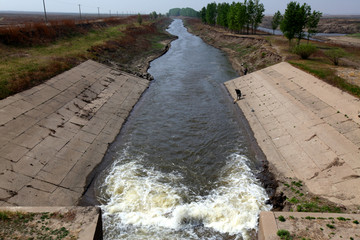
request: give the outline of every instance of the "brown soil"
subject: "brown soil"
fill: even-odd
[[[276,50],[271,47],[268,41],[264,39],[264,37],[256,35],[241,35],[232,33],[222,28],[202,24],[199,19],[185,19],[185,25],[188,26],[189,31],[203,39],[204,41],[213,46],[220,49],[226,53],[234,69],[242,76],[246,66],[250,72],[252,72],[280,62],[282,58],[277,52]]]
[[[163,30],[170,24],[171,19],[165,18],[150,25],[139,28],[130,25],[123,33],[127,36],[117,41],[110,41],[101,46],[95,46],[88,50],[96,56],[94,60],[98,61],[132,74],[151,80],[153,79],[147,72],[150,62],[165,53],[168,49],[170,44],[176,37],[171,35]],[[153,46],[160,43],[161,47]]]

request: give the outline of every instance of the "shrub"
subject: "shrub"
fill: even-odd
[[[339,65],[339,60],[346,55],[346,53],[343,49],[339,48],[335,48],[328,50],[324,52],[325,56],[333,62],[335,66]]]
[[[286,220],[284,216],[280,215],[278,218],[279,221],[281,222],[285,222]]]
[[[317,51],[317,47],[311,44],[299,44],[301,45],[297,45],[293,48],[293,52],[298,55],[303,59],[308,59],[311,55]]]
[[[281,229],[277,231],[277,236],[278,236],[282,239],[287,240],[291,240],[292,238],[289,231]]]

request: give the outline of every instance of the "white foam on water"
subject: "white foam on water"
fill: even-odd
[[[246,163],[247,157],[234,154],[229,157],[226,166],[222,169],[215,187],[207,196],[197,197],[195,201],[188,203],[184,203],[182,196],[189,195],[186,186],[179,183],[182,178],[180,174],[174,173],[167,174],[151,169],[145,169],[140,163],[132,162],[114,166],[105,181],[106,193],[109,197],[108,203],[103,206],[104,212],[104,222],[109,221],[105,225],[112,226],[107,229],[122,228],[121,239],[161,239],[161,235],[165,239],[168,234],[173,239],[187,239],[177,232],[186,231],[189,239],[210,239],[198,237],[193,231],[193,226],[201,226],[220,233],[227,233],[231,235],[241,235],[245,240],[249,238],[248,233],[257,228],[258,216],[260,211],[272,209],[270,205],[266,205],[267,195],[265,191],[259,184]],[[122,231],[130,227],[139,229],[132,234]]]

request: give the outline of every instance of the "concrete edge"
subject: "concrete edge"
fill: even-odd
[[[277,236],[277,224],[276,224],[274,212],[261,212],[260,215],[259,219],[259,223],[258,240],[267,240],[278,239]]]
[[[81,228],[77,239],[82,240],[91,240],[89,239],[98,240],[103,240],[102,221],[102,212],[100,207],[96,207],[90,206],[92,207],[0,207],[0,211],[20,212],[27,213],[42,213],[46,212],[50,213],[71,211],[75,210],[78,214],[83,215],[76,221]],[[84,212],[89,214],[83,214]]]

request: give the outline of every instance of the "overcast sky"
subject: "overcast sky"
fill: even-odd
[[[45,0],[46,7],[48,12],[78,12],[79,10],[78,4],[81,4],[81,11],[85,13],[97,13],[99,7],[101,13],[107,13],[111,10],[112,13],[148,13],[154,11],[161,13],[166,13],[169,9],[179,7],[179,8],[190,7],[199,10],[204,6],[212,2],[220,3],[225,2],[231,3],[233,1],[195,0],[121,0]],[[325,14],[360,14],[360,0],[297,0],[301,4],[305,2],[311,6],[313,10],[321,11]],[[19,11],[43,11],[43,0],[0,0],[0,11],[10,10]],[[289,0],[260,0],[260,2],[264,4],[266,10],[265,14],[272,14],[278,10],[279,10],[283,13]]]

